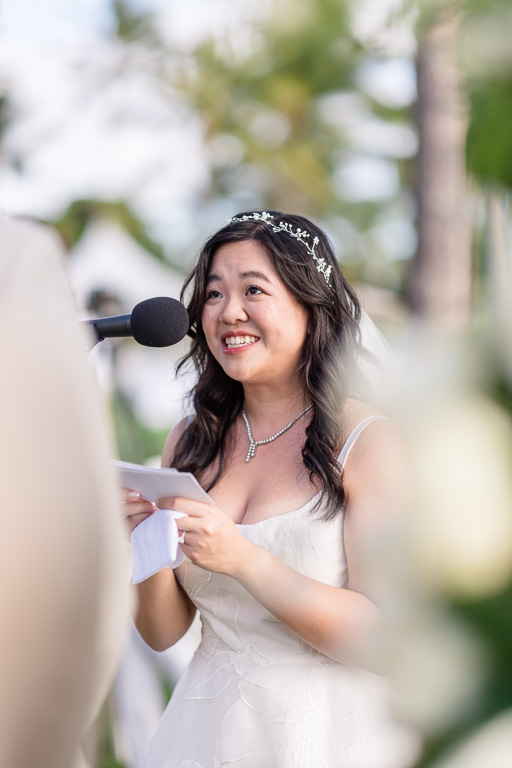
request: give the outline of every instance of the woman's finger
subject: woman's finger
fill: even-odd
[[[125,503],[127,502],[138,501],[140,498],[140,493],[135,490],[124,487],[120,489],[121,501]]]
[[[188,516],[178,518],[175,522],[180,533],[185,531],[188,532],[198,532],[200,528],[200,522],[196,519]]]
[[[129,515],[129,523],[134,527],[144,520],[151,516],[152,512],[144,512],[133,515]]]
[[[145,512],[139,513],[132,515],[126,517],[125,522],[128,529],[129,534],[141,523],[153,514],[153,511],[149,512]]]
[[[181,546],[193,546],[197,540],[198,536],[196,532],[191,530],[184,530],[178,529],[179,536],[178,540]]]
[[[222,522],[212,516],[195,517],[189,515],[176,520],[176,524],[180,535],[184,532],[188,535],[192,535],[196,541],[203,540],[206,538],[218,536],[222,529]]]
[[[170,509],[183,512],[189,516],[200,517],[212,512],[215,508],[214,506],[208,503],[177,497],[165,497],[158,500],[158,507]]]
[[[157,508],[153,503],[145,501],[137,502],[126,503],[123,508],[125,517],[131,517],[141,514],[145,514],[147,515],[153,513]]]

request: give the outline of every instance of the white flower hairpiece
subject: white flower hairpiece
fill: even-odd
[[[308,241],[311,237],[310,233],[305,230],[298,228],[294,231],[291,224],[286,222],[281,221],[277,225],[273,220],[274,216],[266,211],[261,212],[257,212],[239,217],[232,217],[228,223],[235,222],[243,222],[249,220],[260,221],[272,228],[274,232],[285,232],[303,244],[316,264],[317,271],[323,275],[328,286],[331,287],[330,278],[332,266],[327,264],[326,260],[316,255],[315,248],[319,241],[318,235],[312,239],[312,246]]]

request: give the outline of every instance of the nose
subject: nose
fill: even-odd
[[[230,325],[247,320],[248,316],[243,304],[238,296],[233,296],[231,297],[225,297],[219,318],[220,322]]]

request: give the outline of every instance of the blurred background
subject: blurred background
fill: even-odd
[[[507,0],[77,0],[2,0],[0,7],[0,209],[46,222],[59,231],[68,250],[70,278],[82,318],[129,312],[137,301],[159,295],[178,297],[182,281],[203,241],[237,211],[272,207],[310,216],[329,233],[347,278],[354,283],[369,314],[388,337],[408,353],[395,399],[402,402],[431,486],[422,494],[406,536],[404,562],[394,575],[397,598],[390,628],[390,652],[397,682],[397,712],[421,731],[425,744],[417,766],[511,766],[512,754],[512,324],[511,320],[512,218],[512,4]],[[142,348],[131,340],[105,341],[90,354],[109,407],[120,459],[155,463],[169,429],[187,412],[188,375],[175,379],[174,368],[187,343],[160,350]],[[116,741],[115,706],[105,707],[93,751],[98,768],[128,764]]]

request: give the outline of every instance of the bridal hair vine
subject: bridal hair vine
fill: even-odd
[[[311,237],[310,233],[305,230],[298,228],[294,231],[292,225],[289,223],[281,221],[278,224],[273,221],[274,216],[266,211],[261,212],[257,212],[239,217],[233,217],[229,219],[228,223],[237,223],[251,220],[260,221],[268,225],[275,232],[285,232],[292,237],[303,244],[315,262],[317,271],[323,275],[328,286],[331,287],[330,278],[332,266],[327,264],[325,259],[317,256],[315,252],[315,248],[319,241],[318,235],[312,239],[312,246],[308,241]]]

